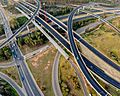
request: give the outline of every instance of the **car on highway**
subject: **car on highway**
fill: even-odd
[[[20,66],[21,65],[17,65],[18,69]]]
[[[23,77],[22,75],[21,80],[24,81],[25,77],[24,79],[24,75]]]

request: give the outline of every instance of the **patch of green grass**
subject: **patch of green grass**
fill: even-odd
[[[21,86],[22,86],[21,83],[20,79],[19,78],[18,72],[16,68],[17,67],[9,67],[11,68],[1,69],[0,70],[0,71],[4,73],[10,77],[14,80],[15,80],[15,82]]]
[[[19,26],[21,26],[28,20],[27,17],[23,16],[22,17],[18,17],[17,20],[17,21],[19,24]]]
[[[108,92],[113,96],[120,96],[120,90],[118,89],[117,89],[111,85],[105,83],[95,75],[93,73],[93,75],[100,85]],[[100,96],[94,91],[96,90],[93,90],[90,86],[89,84],[88,87],[89,85],[88,89],[90,94],[92,94],[92,96]]]
[[[54,96],[53,90],[52,87],[52,80],[51,82],[52,78],[52,67],[54,59],[55,56],[57,51],[56,50],[53,46],[52,48],[51,48],[47,51],[46,51],[43,53],[41,53],[33,58],[32,58],[28,60],[27,61],[27,62],[32,73],[39,87],[40,87],[43,92],[45,96]]]
[[[83,96],[83,92],[79,83],[79,81],[75,72],[74,68],[72,67],[71,66],[67,60],[62,56],[60,58],[59,73],[60,86],[63,94],[63,96]]]
[[[104,83],[104,82],[94,75],[94,76],[99,83],[101,86],[102,84],[102,87],[106,89],[112,96],[120,96],[120,90],[115,88],[115,87],[112,86]]]
[[[91,33],[87,33],[83,35],[82,36],[82,37],[95,47],[106,55],[117,63],[120,64],[120,53],[119,55],[120,51],[120,35],[113,30],[109,27],[106,25],[101,26],[103,27],[99,27],[101,28],[97,30],[92,33],[90,32]]]

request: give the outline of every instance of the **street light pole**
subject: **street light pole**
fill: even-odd
[[[40,7],[42,10],[42,0],[40,0]]]
[[[45,3],[43,3],[44,9],[44,11],[46,11],[45,7]],[[45,15],[45,21],[47,22],[46,12]]]

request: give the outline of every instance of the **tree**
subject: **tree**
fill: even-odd
[[[19,27],[19,23],[16,18],[17,17],[12,17],[10,21],[10,26],[12,29],[13,30]]]
[[[19,26],[22,26],[28,19],[24,16],[17,18],[17,22],[19,23]]]
[[[12,54],[9,47],[3,47],[2,50],[6,60],[10,59],[10,58]]]
[[[4,33],[3,25],[1,23],[0,25],[0,35],[3,35]]]

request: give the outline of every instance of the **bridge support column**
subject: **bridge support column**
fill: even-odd
[[[85,6],[84,5],[82,9],[85,10]]]
[[[28,23],[27,27],[28,33],[30,32],[29,25]]]

